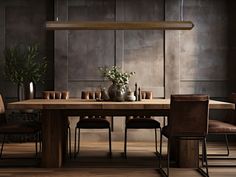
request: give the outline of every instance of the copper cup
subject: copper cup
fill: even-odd
[[[82,91],[81,94],[81,99],[85,99],[89,100],[89,91]]]
[[[48,91],[43,91],[42,96],[43,99],[50,99],[50,92]]]
[[[69,91],[62,91],[61,94],[61,99],[69,99]]]
[[[153,95],[152,97],[152,91],[146,91],[146,99],[152,99]]]
[[[89,99],[94,99],[94,92],[93,91],[89,91]]]
[[[50,94],[49,99],[55,99],[55,92],[54,91],[50,91],[49,94],[49,96]]]
[[[101,99],[101,91],[96,91],[95,94],[95,99]]]
[[[56,91],[55,94],[55,99],[61,99],[62,93],[58,91]]]
[[[141,91],[141,99],[145,99],[146,97],[146,91]]]

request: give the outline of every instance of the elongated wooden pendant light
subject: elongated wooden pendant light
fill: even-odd
[[[183,18],[183,0],[182,0],[181,5],[181,21],[157,21],[131,22],[113,22],[115,21],[110,22],[98,21],[94,22],[90,21],[58,21],[58,17],[56,21],[50,21],[46,22],[46,29],[49,30],[191,30],[194,26],[194,24],[190,21],[184,21]]]
[[[47,30],[191,30],[194,26],[192,22],[190,21],[157,21],[133,22],[90,22],[70,21],[65,22],[59,21],[47,21],[46,26]]]

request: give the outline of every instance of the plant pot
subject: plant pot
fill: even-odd
[[[112,101],[123,101],[125,100],[126,92],[124,88],[120,87],[119,87],[115,84],[113,84],[109,87],[108,92],[109,96]]]

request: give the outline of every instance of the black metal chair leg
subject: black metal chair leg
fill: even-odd
[[[204,164],[203,162],[204,160],[205,164],[206,165],[204,165],[200,168],[199,166],[198,171],[202,176],[207,177],[209,177],[208,167],[207,154],[206,142],[206,138],[204,138],[202,144],[202,150],[203,148],[202,155],[202,164]],[[205,172],[202,168],[205,167],[206,169],[206,170]]]
[[[171,145],[169,144],[171,144],[168,139],[168,144],[167,157],[167,176],[169,177],[169,173],[170,159],[170,147]]]
[[[204,143],[202,139],[202,160],[201,158],[202,164],[202,168],[204,166],[205,158],[204,147]]]
[[[35,140],[35,151],[36,149],[35,155],[36,161],[38,157],[38,133],[36,133]]]
[[[69,157],[71,158],[72,157],[71,146],[71,130],[69,126],[68,129],[68,137],[69,141],[68,139],[69,146],[68,144],[69,148]]]
[[[160,130],[160,150],[159,163],[159,169],[161,169],[162,157],[162,135]]]
[[[206,138],[204,138],[204,152],[205,156],[206,170],[207,176],[209,176],[208,170],[208,166],[207,155],[206,140]]]
[[[78,128],[78,155],[80,152],[80,128]]]
[[[127,158],[127,128],[125,126],[125,135],[124,139],[125,137],[124,146],[124,157]]]
[[[227,154],[225,155],[229,156],[229,148],[228,137],[226,133],[225,135],[225,139],[227,151]]]
[[[208,156],[229,156],[229,152],[230,154],[229,149],[228,136],[227,134],[224,134],[225,140],[226,150],[227,152],[226,153],[218,154],[212,154],[214,153],[211,154],[206,155]]]
[[[74,160],[76,158],[77,154],[76,144],[77,142],[77,128],[75,128],[75,135],[74,148]]]
[[[160,154],[159,163],[159,167],[160,171],[162,174],[163,175],[166,177],[170,176],[169,175],[169,169],[170,155],[169,157],[170,149],[170,144],[168,139],[167,141],[167,169],[165,173],[165,171],[162,167],[161,161],[162,159],[162,149],[160,149]],[[162,147],[162,136],[161,134],[160,143],[160,147]]]
[[[0,156],[1,159],[2,155],[2,154],[5,141],[5,135],[3,135],[3,139],[1,147]]]
[[[42,152],[42,134],[40,130],[39,135],[39,149],[40,147],[39,152]]]
[[[111,130],[109,126],[109,157],[111,158],[112,157],[112,153],[111,140]]]
[[[158,155],[157,144],[157,135],[156,128],[154,129],[155,131],[155,147],[156,155]]]
[[[113,133],[114,129],[114,119],[112,115],[111,120],[111,130]]]

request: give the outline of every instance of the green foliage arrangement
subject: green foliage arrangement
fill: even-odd
[[[123,88],[129,84],[129,78],[136,73],[134,72],[124,72],[120,71],[120,68],[116,66],[113,66],[110,68],[106,66],[104,67],[100,67],[99,69],[101,73],[104,78],[109,80],[115,85],[120,88]]]
[[[5,55],[5,67],[4,69],[6,78],[13,82],[14,83],[20,85],[26,83],[32,82],[36,84],[36,83],[44,81],[43,77],[46,72],[47,68],[47,62],[46,57],[44,57],[40,58],[39,52],[39,48],[37,44],[32,44],[34,45],[26,46],[18,45],[14,47],[10,48],[6,48],[4,53]]]

